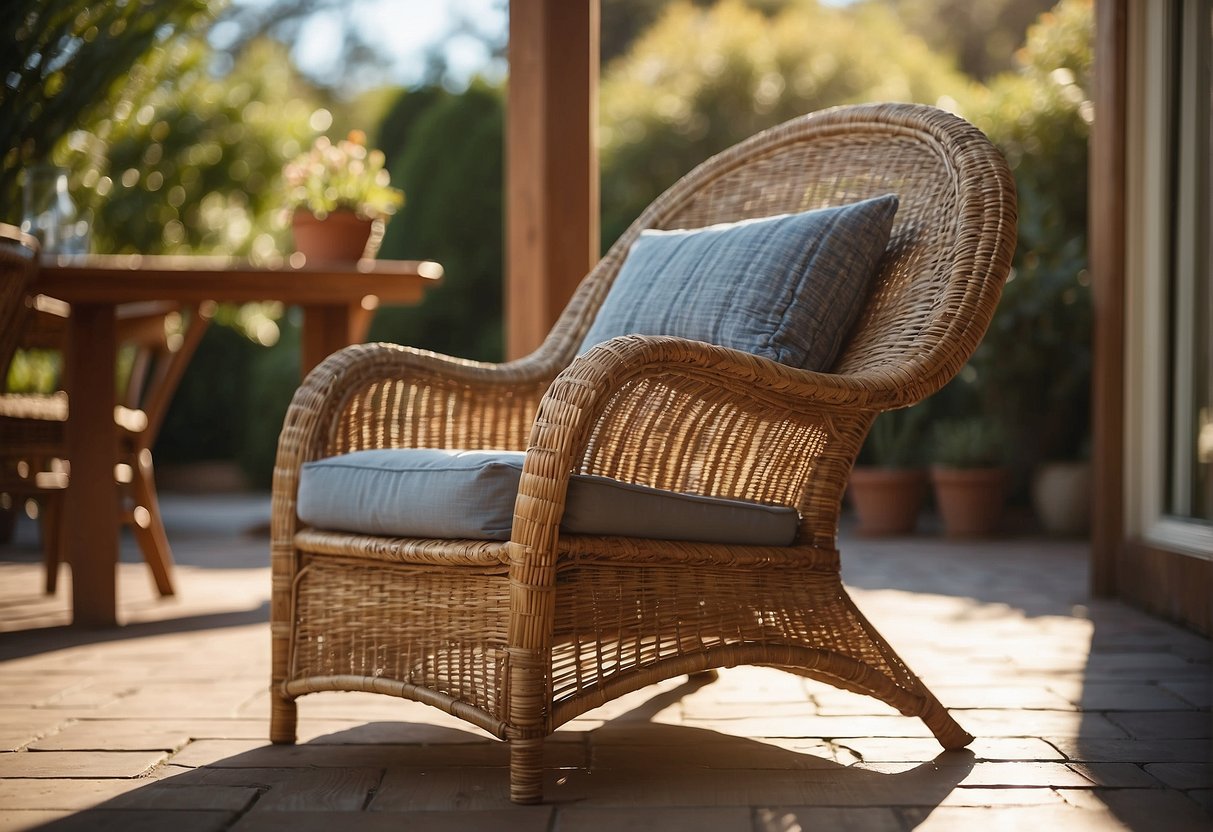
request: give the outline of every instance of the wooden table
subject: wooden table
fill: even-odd
[[[70,302],[69,339],[64,369],[70,404],[65,443],[71,474],[64,507],[63,541],[72,570],[73,625],[116,626],[116,573],[119,545],[118,501],[113,470],[118,455],[110,431],[98,433],[95,426],[111,424],[115,402],[114,371],[116,356],[115,309],[119,303],[150,300],[240,302],[273,300],[303,307],[301,362],[304,374],[338,348],[363,340],[370,314],[380,303],[412,304],[443,276],[441,265],[428,261],[361,261],[357,263],[309,265],[297,256],[276,265],[256,266],[232,258],[183,256],[92,255],[69,257],[43,257],[34,291]]]

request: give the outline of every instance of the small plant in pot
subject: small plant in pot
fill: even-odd
[[[906,409],[882,413],[875,420],[849,481],[850,499],[858,521],[857,532],[865,536],[886,536],[910,534],[914,531],[926,496],[927,476],[921,453],[927,411],[924,404]]]
[[[1007,474],[1005,463],[1007,444],[1004,431],[998,424],[986,418],[973,417],[940,422],[934,426],[932,446],[934,462],[930,470],[936,503],[942,520],[945,535],[949,537],[987,536],[997,531],[1001,523],[1005,501]]]
[[[390,175],[384,166],[385,158],[381,151],[367,148],[365,133],[353,130],[347,138],[334,143],[325,136],[318,137],[310,148],[283,167],[283,178],[287,193],[286,206],[292,210],[292,228],[296,250],[304,254],[309,261],[347,261],[374,254],[372,246],[382,235],[383,224],[404,202],[404,192],[390,186]]]

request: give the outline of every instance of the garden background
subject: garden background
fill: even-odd
[[[235,254],[261,260],[291,248],[280,178],[282,165],[322,132],[336,138],[356,127],[385,152],[394,184],[404,189],[407,203],[388,224],[379,256],[438,260],[447,277],[418,307],[379,310],[370,336],[478,360],[502,359],[503,153],[504,82],[493,73],[466,81],[452,72],[440,50],[430,52],[422,82],[408,87],[375,83],[379,58],[352,26],[346,29],[335,73],[313,78],[297,67],[289,47],[309,17],[341,5],[330,0],[278,0],[248,5],[175,0],[98,4],[68,0],[20,0],[0,29],[17,50],[0,58],[0,221],[20,222],[20,170],[44,160],[71,168],[73,196],[91,213],[94,252]],[[1090,299],[1086,262],[1087,136],[1094,115],[1090,99],[1092,7],[1086,0],[864,0],[830,4],[806,0],[601,0],[600,143],[603,247],[609,246],[646,204],[699,161],[757,131],[801,113],[847,103],[884,100],[927,102],[957,112],[983,129],[1008,156],[1019,188],[1020,236],[1013,275],[985,343],[954,383],[913,411],[883,416],[864,454],[868,462],[929,461],[933,436],[964,436],[975,455],[993,450],[1015,473],[1013,499],[1024,502],[1030,473],[1043,460],[1081,457],[1089,447]],[[252,488],[268,487],[278,430],[298,377],[298,324],[290,311],[274,303],[221,307],[177,394],[155,450],[161,469],[202,461],[237,461]],[[29,352],[10,368],[10,388],[51,390],[57,382],[57,356]],[[481,40],[490,56],[505,56],[505,35],[465,18],[450,35]]]

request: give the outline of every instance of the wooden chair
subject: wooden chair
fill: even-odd
[[[172,552],[163,525],[155,485],[151,451],[176,388],[209,322],[209,314],[199,307],[183,311],[177,303],[146,302],[120,305],[116,313],[117,342],[130,353],[130,368],[125,376],[110,430],[116,432],[115,480],[122,493],[120,518],[130,526],[161,596],[173,595]],[[69,483],[70,461],[66,460],[64,429],[68,413],[68,398],[62,391],[48,395],[0,393],[0,491],[10,500],[33,499],[39,504],[43,554],[46,569],[45,592],[54,594],[62,555],[60,530],[63,498]],[[7,354],[0,354],[0,366],[6,374],[15,347],[61,350],[66,346],[68,304],[29,291],[30,276],[19,282],[12,273],[6,275],[4,300],[8,326]],[[10,226],[0,226],[0,246],[10,253],[36,251],[36,240]],[[166,323],[184,313],[186,322],[183,333],[171,332]],[[36,273],[36,255],[21,255],[30,275]],[[24,286],[19,295],[7,293],[20,282]]]
[[[963,367],[988,326],[1010,265],[1016,228],[1014,185],[1004,159],[977,129],[946,112],[925,106],[890,104],[845,107],[808,115],[770,129],[703,163],[653,202],[589,274],[541,347],[527,358],[499,365],[470,362],[393,345],[360,345],[337,352],[309,374],[293,400],[280,437],[273,495],[272,741],[294,742],[297,696],[320,690],[374,691],[432,704],[510,743],[511,798],[525,804],[542,798],[541,748],[544,738],[567,720],[624,694],[675,675],[740,664],[772,665],[874,697],[923,720],[945,748],[960,748],[972,740],[856,608],[840,581],[836,532],[847,476],[876,414],[913,404],[940,388]],[[643,229],[687,229],[853,202],[890,192],[901,200],[876,285],[839,357],[828,372],[802,371],[744,352],[673,337],[623,336],[576,354],[630,248]],[[296,516],[301,466],[309,461],[381,446],[523,450],[525,455],[509,541],[400,538],[310,528]],[[560,528],[570,478],[584,473],[664,489],[796,507],[800,523],[790,546],[743,546],[563,533]]]

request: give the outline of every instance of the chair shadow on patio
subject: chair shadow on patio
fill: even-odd
[[[858,828],[915,828],[972,770],[975,757],[970,751],[943,752],[933,760],[893,774],[836,762],[826,741],[772,738],[770,744],[709,729],[652,722],[658,715],[711,684],[716,674],[701,674],[661,690],[638,691],[627,702],[647,697],[631,710],[617,714],[591,731],[559,731],[545,747],[544,773],[546,805],[521,807],[509,802],[508,747],[476,729],[404,721],[374,722],[318,736],[296,746],[262,745],[209,762],[183,754],[168,763],[182,771],[40,828],[56,831],[132,828],[164,821],[164,810],[175,810],[186,828],[329,830],[354,822],[360,830],[400,829],[401,813],[410,813],[410,824],[447,814],[442,829],[471,829],[521,816],[559,811],[564,819],[583,810],[636,811],[660,828],[662,810],[677,811],[684,824],[696,811],[705,813],[703,829],[731,828],[729,812],[748,819],[753,806],[765,807],[777,829],[810,828],[827,817],[820,813],[843,813]]]

